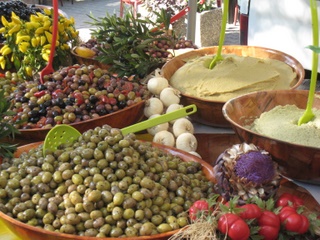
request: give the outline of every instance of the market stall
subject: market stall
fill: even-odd
[[[1,18],[1,32],[6,39],[0,51],[1,74],[4,91],[1,96],[1,127],[10,131],[2,131],[4,139],[16,129],[22,132],[8,145],[1,141],[0,146],[7,151],[1,155],[0,174],[0,214],[1,224],[0,238],[5,240],[80,239],[127,239],[161,239],[166,240],[199,239],[198,232],[203,238],[220,239],[283,238],[297,238],[314,239],[319,237],[319,215],[320,209],[318,147],[311,144],[318,140],[301,142],[267,136],[259,131],[257,122],[279,105],[293,104],[299,108],[298,115],[304,110],[310,91],[298,89],[305,81],[305,68],[298,59],[280,49],[254,46],[213,46],[198,49],[188,37],[175,36],[169,27],[174,18],[163,11],[157,12],[162,20],[141,19],[129,12],[120,17],[116,14],[107,14],[102,18],[90,17],[95,28],[86,33],[86,40],[80,39],[73,19],[59,14],[56,57],[68,53],[73,63],[64,63],[41,78],[39,73],[45,66],[50,56],[52,43],[54,11],[46,8],[25,20],[16,13]],[[308,136],[315,135],[317,123],[311,118],[303,121],[302,133],[307,125],[312,129]],[[294,125],[298,129],[299,116],[284,115],[295,120],[280,125]],[[320,103],[316,97],[313,112],[317,114]],[[310,68],[314,70],[317,63],[314,57]],[[274,122],[279,118],[270,116],[268,122]],[[177,114],[191,107],[192,112]],[[271,226],[265,221],[270,218],[274,219]],[[22,139],[28,143],[15,146]],[[145,126],[145,122],[155,122],[152,126]],[[137,132],[131,129],[140,123]],[[165,120],[166,114],[174,117]]]

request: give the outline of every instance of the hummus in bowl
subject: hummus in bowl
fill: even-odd
[[[263,90],[284,90],[297,88],[304,81],[304,68],[296,59],[282,52],[266,48],[250,46],[224,46],[222,52],[224,60],[216,65],[212,70],[208,68],[210,62],[217,51],[218,47],[211,47],[194,50],[180,55],[174,58],[163,66],[162,71],[162,75],[169,80],[171,86],[177,89],[181,92],[181,101],[183,105],[196,104],[199,110],[191,118],[195,121],[200,123],[217,127],[230,127],[230,125],[225,119],[222,114],[222,107],[225,102],[232,98],[252,92]]]

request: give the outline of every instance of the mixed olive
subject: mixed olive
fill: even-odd
[[[75,123],[102,116],[109,114],[147,99],[150,95],[145,85],[135,81],[131,81],[126,77],[119,78],[111,74],[106,70],[103,70],[92,65],[74,65],[62,68],[51,75],[46,76],[45,82],[41,84],[38,79],[30,81],[26,81],[18,85],[14,91],[10,93],[9,98],[13,101],[12,110],[17,114],[14,116],[9,116],[6,120],[14,124],[17,129],[50,128],[57,124],[66,124]]]
[[[42,145],[21,154],[19,158],[5,159],[0,166],[0,210],[9,216],[27,224],[40,227],[52,231],[83,236],[108,237],[128,237],[153,235],[181,228],[188,224],[188,215],[187,211],[194,202],[202,198],[210,198],[213,194],[213,183],[207,180],[202,170],[201,164],[197,162],[187,162],[178,157],[156,147],[150,142],[142,142],[137,140],[135,134],[129,134],[124,137],[119,129],[105,125],[84,132],[74,143],[62,144],[56,151],[47,151],[44,157]]]
[[[0,73],[0,89],[3,90],[5,98],[6,97],[7,97],[18,88],[16,87],[25,81],[20,77],[19,77],[17,73],[12,73],[9,71],[4,72],[6,73]]]

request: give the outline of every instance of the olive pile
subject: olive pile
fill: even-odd
[[[194,201],[213,196],[213,183],[208,181],[201,170],[201,164],[196,162],[186,162],[181,159],[154,146],[149,142],[139,142],[134,134],[122,135],[119,129],[105,125],[85,132],[73,143],[65,144],[53,152],[49,152],[43,157],[42,145],[23,154],[19,158],[7,159],[0,166],[0,210],[9,216],[33,226],[38,226],[48,230],[83,236],[110,237],[123,237],[146,236],[161,233],[180,228],[188,224],[187,211]]]
[[[40,84],[38,80],[27,81],[19,85],[15,91],[8,96],[13,101],[12,110],[18,114],[10,117],[6,120],[15,125],[17,129],[49,128],[61,123],[68,124],[83,121],[112,113],[131,105],[140,102],[150,96],[145,85],[135,82],[129,81],[127,77],[118,78],[109,73],[107,70],[103,70],[92,65],[86,66],[76,65],[62,68],[51,75],[46,76],[45,84]]]
[[[12,73],[8,71],[7,70],[4,74],[0,73],[0,89],[4,91],[4,96],[7,97],[18,88],[16,87],[24,82],[22,78],[19,77],[17,73]]]
[[[150,50],[147,50],[150,52],[147,52],[153,56],[153,57],[160,58],[167,60],[172,58],[173,56],[171,50],[175,49],[176,50],[188,48],[191,48],[195,49],[197,48],[193,43],[191,40],[188,40],[183,37],[179,39],[175,39],[173,36],[169,36],[163,35],[163,39],[161,40],[155,40],[153,43],[155,47]]]

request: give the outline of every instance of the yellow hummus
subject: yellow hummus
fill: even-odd
[[[297,125],[299,119],[303,114],[305,110],[304,109],[300,109],[294,105],[288,105],[284,106],[278,106],[269,111],[264,113],[257,119],[254,122],[250,128],[254,131],[260,134],[276,139],[288,142],[302,145],[307,146],[320,148],[320,110],[313,109],[313,111],[316,116],[313,120],[307,123],[300,126]]]
[[[288,89],[293,85],[296,74],[289,65],[277,60],[271,59],[262,59],[250,57],[245,57],[229,54],[223,56],[224,60],[217,64],[211,71],[208,67],[214,55],[207,55],[190,60],[175,72],[170,81],[171,86],[177,89],[182,93],[211,100],[220,101],[226,101],[234,97],[247,93],[261,90]]]

